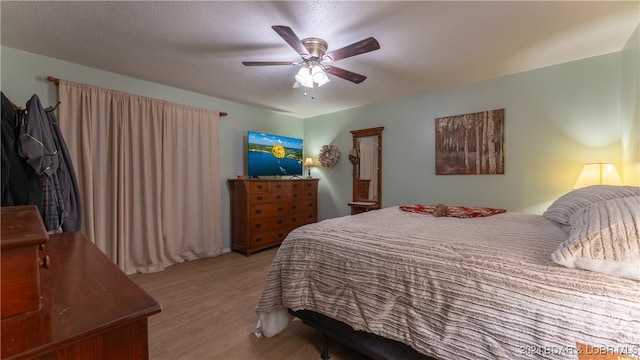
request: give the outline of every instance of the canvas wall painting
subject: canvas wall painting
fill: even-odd
[[[436,175],[500,174],[504,174],[504,109],[492,110],[439,118],[435,118]]]

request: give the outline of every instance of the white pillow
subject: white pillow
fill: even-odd
[[[592,204],[575,213],[571,221],[571,230],[569,234],[569,239],[562,243],[557,250],[552,253],[552,261],[569,268],[576,268],[594,271],[618,277],[636,280],[640,280],[640,195],[602,201]]]
[[[606,200],[631,196],[640,196],[640,187],[634,186],[594,185],[587,187],[574,190],[562,196],[552,203],[543,214],[543,216],[562,225],[570,225],[571,217],[578,211],[594,203]]]

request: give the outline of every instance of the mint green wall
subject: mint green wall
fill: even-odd
[[[161,85],[91,68],[6,47],[0,47],[0,83],[1,89],[9,99],[18,104],[24,104],[33,94],[37,94],[44,106],[53,105],[58,101],[56,85],[46,80],[47,75],[67,80],[169,101],[228,113],[228,117],[222,117],[220,123],[220,157],[212,160],[220,162],[221,182],[223,209],[222,213],[224,249],[230,249],[230,227],[229,194],[225,179],[233,178],[242,173],[246,173],[245,156],[246,130],[267,131],[294,137],[301,137],[303,133],[303,122],[299,119],[286,116],[252,107],[166,86]]]
[[[305,145],[319,150],[322,144],[332,141],[341,149],[344,158],[332,169],[315,168],[313,172],[321,177],[320,192],[325,196],[320,203],[320,218],[328,218],[349,213],[347,203],[351,197],[351,164],[345,157],[352,145],[350,130],[383,126],[383,206],[417,203],[444,203],[454,205],[487,206],[501,207],[511,211],[541,214],[554,199],[571,189],[585,162],[611,162],[621,167],[620,70],[620,53],[615,53],[466,85],[311,118],[305,119]],[[435,175],[434,142],[434,118],[500,108],[505,108],[505,175]]]
[[[36,92],[46,106],[57,102],[57,89],[44,78],[49,75],[73,81],[229,113],[221,122],[220,130],[222,191],[224,248],[230,248],[229,201],[226,179],[245,172],[245,139],[247,129],[298,137],[304,136],[306,156],[313,156],[315,161],[322,145],[332,143],[339,147],[343,157],[333,169],[313,168],[312,175],[320,178],[319,218],[324,219],[350,213],[346,203],[351,199],[351,164],[346,158],[352,142],[349,130],[383,126],[383,206],[413,203],[439,203],[505,207],[510,211],[540,213],[557,197],[570,190],[585,162],[613,162],[620,168],[628,162],[638,164],[638,128],[638,91],[628,79],[629,75],[638,77],[637,63],[638,51],[629,45],[625,51],[531,71],[302,120],[231,102],[0,46],[1,90],[16,103],[24,102]],[[505,108],[505,175],[434,176],[434,118],[473,112]],[[629,149],[623,154],[621,137]]]
[[[622,60],[621,71],[622,75],[621,100],[622,142],[622,161],[623,163],[622,176],[625,183],[630,184],[640,185],[640,73],[640,26],[638,26],[622,51]]]

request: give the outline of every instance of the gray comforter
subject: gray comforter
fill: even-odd
[[[284,330],[289,320],[286,308],[316,311],[364,331],[403,342],[420,352],[438,359],[516,359],[520,358],[577,359],[576,341],[640,358],[640,283],[584,270],[564,268],[552,262],[550,255],[568,236],[557,224],[537,215],[507,213],[486,217],[459,219],[404,212],[396,206],[357,215],[330,219],[293,230],[282,244],[270,269],[262,295],[256,309],[259,319],[256,333],[271,336]]]

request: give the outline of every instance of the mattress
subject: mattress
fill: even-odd
[[[640,358],[640,283],[586,270],[565,268],[551,261],[550,255],[569,235],[557,224],[539,215],[507,213],[484,217],[462,219],[405,212],[394,206],[379,210],[326,220],[296,229],[282,243],[268,273],[264,289],[256,309],[258,316],[257,334],[272,336],[285,330],[290,317],[286,309],[315,311],[347,324],[354,328],[407,344],[419,352],[437,359],[577,359],[577,342]]]

